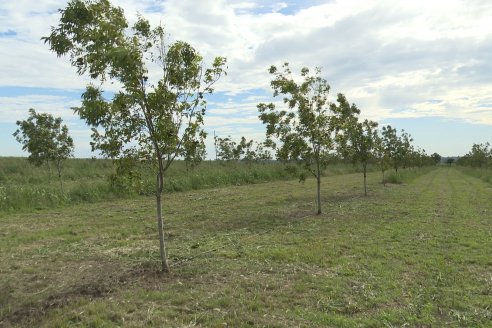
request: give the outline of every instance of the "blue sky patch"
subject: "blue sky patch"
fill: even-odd
[[[60,96],[74,98],[79,99],[84,90],[71,90],[51,88],[33,87],[26,87],[6,86],[2,86],[0,89],[0,97],[15,97],[31,95],[37,94],[39,95],[43,95]]]
[[[471,149],[473,143],[479,143],[490,139],[492,132],[490,126],[483,124],[472,124],[463,120],[444,117],[424,117],[420,118],[385,119],[379,126],[384,126],[389,124],[400,132],[402,128],[413,137],[415,145],[424,148],[428,154],[436,152],[443,156],[463,156],[462,149]],[[488,135],[488,139],[483,138]],[[424,143],[427,146],[423,147]]]
[[[334,1],[313,0],[306,0],[304,1],[286,1],[284,2],[288,5],[286,7],[279,10],[279,12],[285,15],[294,15],[300,11],[317,5],[329,3]]]
[[[5,37],[15,37],[17,34],[17,32],[13,30],[10,29],[6,31],[0,31],[0,38]]]

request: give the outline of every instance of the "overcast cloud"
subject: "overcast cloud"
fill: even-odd
[[[492,23],[492,2],[475,0],[468,1],[438,0],[414,1],[354,1],[230,1],[222,0],[206,1],[184,0],[152,1],[114,0],[114,4],[122,6],[132,22],[138,11],[155,24],[163,23],[172,39],[184,40],[195,46],[209,63],[215,55],[228,57],[229,74],[216,85],[219,95],[211,100],[206,123],[210,132],[214,129],[221,134],[244,132],[249,137],[263,136],[263,129],[257,118],[256,104],[270,94],[268,66],[288,61],[295,69],[321,67],[323,74],[331,85],[333,98],[340,91],[361,108],[363,116],[385,123],[394,119],[436,117],[444,119],[492,125]],[[24,118],[29,107],[59,115],[76,126],[75,119],[69,107],[78,105],[78,98],[72,95],[74,89],[80,93],[87,81],[77,76],[66,60],[58,58],[40,40],[60,18],[57,9],[65,7],[66,1],[51,0],[47,1],[18,0],[0,2],[0,123],[15,128],[15,120]],[[70,91],[66,98],[59,92]],[[11,91],[22,86],[22,91]],[[485,135],[480,143],[491,136]],[[419,140],[424,144],[430,140]]]

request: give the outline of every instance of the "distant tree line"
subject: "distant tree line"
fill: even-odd
[[[492,150],[489,142],[484,142],[486,143],[473,144],[471,150],[466,154],[458,159],[456,162],[457,165],[467,166],[479,168],[489,168],[492,163]]]
[[[214,135],[214,145],[216,149],[216,159],[226,161],[237,161],[241,160],[246,161],[267,161],[273,159],[270,150],[271,145],[267,141],[263,142],[257,142],[252,140],[248,140],[243,136],[241,137],[239,142],[234,141],[231,136],[223,138]]]
[[[322,211],[321,206],[320,187],[322,172],[329,164],[329,160],[334,154],[352,162],[361,164],[363,169],[364,192],[367,196],[367,168],[369,163],[377,163],[384,179],[384,174],[391,166],[397,175],[400,168],[419,167],[436,163],[441,159],[438,154],[429,155],[422,149],[413,147],[411,136],[403,130],[398,134],[397,130],[389,125],[385,126],[379,131],[377,123],[366,119],[362,121],[359,116],[360,110],[355,104],[351,104],[343,94],[339,93],[335,102],[329,102],[328,97],[330,87],[326,79],[322,78],[320,69],[316,68],[313,73],[306,67],[300,71],[301,81],[295,80],[287,62],[280,69],[272,65],[269,71],[273,78],[271,82],[274,97],[282,96],[285,108],[279,109],[272,103],[260,103],[258,107],[260,120],[266,124],[266,136],[267,144],[272,147],[278,160],[298,163],[303,169],[300,174],[302,181],[307,176],[313,176],[317,181],[317,195],[318,215]]]

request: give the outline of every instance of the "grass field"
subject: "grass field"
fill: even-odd
[[[55,173],[51,174],[46,166],[36,167],[29,164],[26,158],[0,157],[0,212],[9,212],[28,211],[59,207],[72,204],[91,203],[106,200],[123,199],[140,195],[153,195],[155,191],[155,174],[149,167],[142,165],[136,169],[138,179],[121,178],[111,183],[111,178],[115,172],[115,168],[110,160],[102,159],[70,159],[65,162],[63,172],[63,191],[61,190],[59,180]],[[296,166],[290,165],[290,171],[285,164],[278,162],[255,163],[237,162],[205,161],[193,170],[188,170],[183,161],[175,161],[166,173],[164,189],[167,193],[171,192],[203,189],[222,186],[251,184],[269,181],[290,180],[297,177]],[[360,171],[360,167],[343,164],[333,164],[324,172],[327,176]]]
[[[487,183],[492,184],[492,171],[489,167],[485,168],[481,168],[466,166],[458,166],[457,168],[463,173],[480,179]]]
[[[492,327],[492,187],[453,168],[438,168],[417,177],[407,184],[381,186],[377,172],[369,174],[369,197],[363,197],[361,174],[351,174],[324,178],[322,187],[323,215],[315,216],[315,182],[281,181],[241,186],[232,186],[168,194],[164,198],[165,227],[172,273],[164,276],[159,274],[158,248],[153,197],[147,197],[77,205],[51,210],[40,210],[29,213],[0,214],[0,326],[83,327],[227,327]]]

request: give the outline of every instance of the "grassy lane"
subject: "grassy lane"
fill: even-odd
[[[421,177],[405,191],[405,201],[400,203],[400,210],[397,221],[388,226],[398,238],[398,247],[394,252],[394,257],[402,259],[397,267],[402,288],[402,296],[406,304],[406,311],[413,314],[414,323],[430,326],[489,326],[492,318],[491,304],[492,286],[492,259],[490,255],[492,232],[490,214],[490,204],[491,188],[477,179],[466,176],[453,169],[445,169],[435,170],[429,175]],[[396,192],[390,196],[391,201],[397,203],[402,195]]]
[[[121,326],[130,327],[153,326],[186,327],[202,326],[331,327],[489,327],[492,319],[492,256],[491,187],[480,180],[466,176],[453,169],[441,168],[416,178],[411,184],[380,186],[378,173],[369,176],[369,197],[363,197],[361,173],[326,178],[323,183],[324,215],[315,216],[315,182],[308,180],[305,184],[289,181],[170,194],[165,197],[165,223],[173,273],[164,277],[158,274],[158,247],[152,198],[82,205],[56,211],[46,211],[0,217],[0,326],[29,326],[33,324],[49,327],[81,326],[106,327]]]

